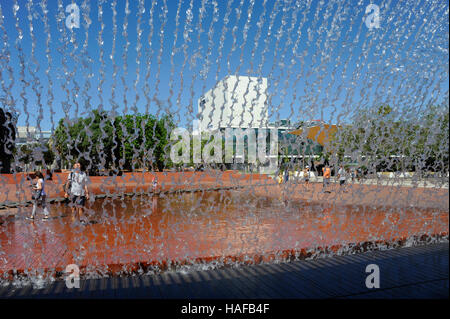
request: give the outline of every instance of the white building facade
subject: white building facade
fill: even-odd
[[[269,124],[268,103],[268,78],[232,75],[226,77],[198,99],[198,120],[194,120],[191,136],[186,129],[182,128],[172,131],[170,139],[175,142],[171,151],[170,157],[174,163],[187,163],[191,161],[195,164],[224,164],[227,169],[236,169],[271,174],[277,172],[283,165],[283,169],[300,161],[304,162],[306,156],[310,162],[312,146],[310,142],[288,133],[297,129],[299,124],[294,124],[288,119],[281,119]],[[192,147],[192,159],[189,151]]]
[[[278,141],[276,132],[269,126],[268,105],[267,78],[246,76],[230,75],[221,80],[198,100],[198,119],[194,124],[194,136],[200,136],[204,138],[210,134],[214,134],[217,138],[225,140],[225,149],[221,150],[221,142],[215,146],[217,151],[224,154],[224,158],[219,154],[215,161],[220,161],[224,159],[224,163],[230,168],[247,169],[270,173],[277,169],[278,157]],[[201,161],[206,160],[203,155]]]
[[[32,144],[41,141],[46,142],[50,139],[51,135],[51,131],[46,131],[38,130],[36,127],[32,126],[17,126],[16,139],[15,141],[16,145]]]
[[[225,77],[199,99],[198,109],[199,121],[199,129],[202,131],[219,129],[224,128],[266,128],[268,124],[267,89],[267,78],[263,78],[246,76],[233,76]]]

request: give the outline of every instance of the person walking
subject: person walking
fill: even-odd
[[[279,185],[283,182],[283,175],[281,171],[278,173],[277,179],[276,179]]]
[[[67,180],[63,187],[63,189],[65,193],[65,197],[64,204],[66,207],[68,206],[71,198],[71,193],[72,175],[73,174],[75,170],[75,166],[78,164],[76,162],[73,166],[73,168],[70,172]]]
[[[49,211],[46,204],[46,198],[45,183],[44,178],[42,172],[36,170],[35,174],[35,178],[37,178],[37,180],[36,184],[32,185],[33,199],[33,205],[32,212],[30,217],[27,217],[27,219],[32,220],[34,220],[38,205],[42,207],[44,212],[44,216],[43,220],[48,220],[49,216]]]
[[[329,166],[327,165],[322,168],[323,174],[323,189],[322,191],[326,193],[330,193],[329,189],[328,191],[327,189],[330,183],[331,174],[331,170]]]
[[[86,223],[83,217],[83,211],[86,201],[89,200],[89,194],[87,186],[88,181],[86,173],[82,171],[80,162],[76,162],[74,166],[74,171],[68,175],[68,181],[70,181],[70,192],[65,194],[65,198],[69,198],[69,193],[70,193],[70,203],[73,216],[78,210],[78,216],[81,223]]]
[[[363,176],[362,169],[361,167],[358,167],[356,171],[356,178],[358,183],[361,183],[361,180]]]
[[[156,176],[154,176],[152,184],[153,189],[153,193],[156,193],[158,189],[158,181]]]
[[[284,172],[284,177],[283,179],[284,183],[287,183],[289,179],[289,170],[286,168]]]
[[[342,191],[346,192],[345,186],[346,180],[346,175],[347,173],[342,164],[338,172],[338,176],[340,187],[344,190]]]
[[[309,166],[306,166],[303,172],[303,176],[305,184],[308,185],[310,180],[310,175]]]

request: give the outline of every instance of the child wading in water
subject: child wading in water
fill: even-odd
[[[303,172],[303,176],[305,184],[308,185],[310,180],[310,175],[309,166],[306,166]]]
[[[282,172],[280,172],[277,177],[277,181],[279,185],[282,184],[283,180],[283,176]]]
[[[331,170],[329,166],[327,164],[326,166],[322,168],[323,174],[323,190],[321,190],[325,193],[330,193],[330,192],[327,188],[329,187],[331,175]]]
[[[278,176],[277,176],[276,180],[280,188],[280,200],[281,202],[285,202],[285,190],[286,186],[284,185],[282,185],[284,181],[283,174],[283,172],[279,172]]]
[[[43,175],[40,171],[34,172],[37,179],[37,184],[33,185],[33,205],[32,212],[30,217],[27,217],[27,219],[32,220],[34,220],[36,212],[38,206],[42,207],[44,212],[44,216],[43,220],[48,220],[49,215],[49,211],[46,205],[46,200],[45,183]]]

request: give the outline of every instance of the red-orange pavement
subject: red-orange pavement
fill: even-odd
[[[253,174],[241,174],[235,171],[224,171],[196,172],[188,171],[186,172],[147,172],[125,173],[121,176],[89,176],[89,190],[94,194],[107,194],[137,192],[151,192],[153,188],[152,180],[156,177],[158,181],[158,190],[190,189],[195,188],[221,186],[238,186],[249,185],[263,181],[269,182],[273,181],[267,175]],[[26,173],[18,173],[16,174],[0,174],[0,204],[7,202],[23,202],[31,199],[31,189],[29,186],[31,182]],[[49,199],[64,196],[63,185],[67,180],[68,173],[55,173],[46,183],[47,198]]]
[[[285,258],[300,254],[307,255],[324,247],[336,252],[350,246],[369,242],[382,244],[423,235],[439,235],[448,237],[449,209],[448,190],[359,185],[351,185],[346,194],[336,185],[331,186],[331,194],[321,193],[321,184],[299,185],[286,185],[278,186],[252,186],[234,191],[183,193],[150,197],[137,195],[133,198],[97,200],[89,204],[89,220],[96,222],[83,226],[76,222],[68,209],[59,205],[51,205],[52,219],[46,222],[40,220],[40,215],[34,223],[23,219],[29,208],[21,208],[14,218],[6,219],[0,227],[0,271],[5,275],[30,271],[35,273],[45,269],[50,274],[64,270],[67,264],[76,263],[86,274],[91,271],[112,273],[120,271],[133,271],[153,265],[163,267],[170,263],[229,262],[233,261],[252,262],[271,259],[278,255]],[[206,176],[204,180],[192,173],[195,179],[214,184],[214,177]],[[184,185],[177,179],[180,175],[174,174],[172,182]]]

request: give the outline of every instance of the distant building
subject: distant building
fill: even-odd
[[[262,78],[246,76],[227,76],[202,96],[199,100],[198,106],[199,126],[200,130],[211,130],[225,128],[260,128],[267,127],[268,123],[267,90],[267,78]]]
[[[254,131],[256,137],[263,131],[271,140],[273,132],[277,133],[278,154],[267,155],[270,160],[264,164],[253,165],[244,161],[243,154],[235,154],[235,162],[232,164],[226,163],[227,168],[234,168],[248,170],[258,170],[262,172],[273,173],[274,163],[279,163],[274,166],[281,166],[280,160],[289,162],[291,167],[294,163],[309,163],[315,154],[320,154],[323,148],[315,142],[289,133],[296,130],[299,126],[288,119],[282,119],[269,123],[268,105],[267,78],[262,78],[246,76],[227,76],[201,97],[198,102],[198,121],[194,122],[193,134],[196,135],[200,132],[209,132],[220,131],[226,137],[225,130],[232,131],[234,135],[234,147],[237,151],[236,144],[238,136],[245,138],[240,134],[240,130]],[[246,154],[249,146],[246,138],[244,154]],[[266,142],[266,154],[270,153],[268,144]]]
[[[47,143],[51,136],[51,131],[44,131],[40,130],[40,132],[36,127],[32,126],[17,126],[16,133],[16,139],[15,141],[18,146],[26,144],[30,144],[42,141],[40,142]]]

